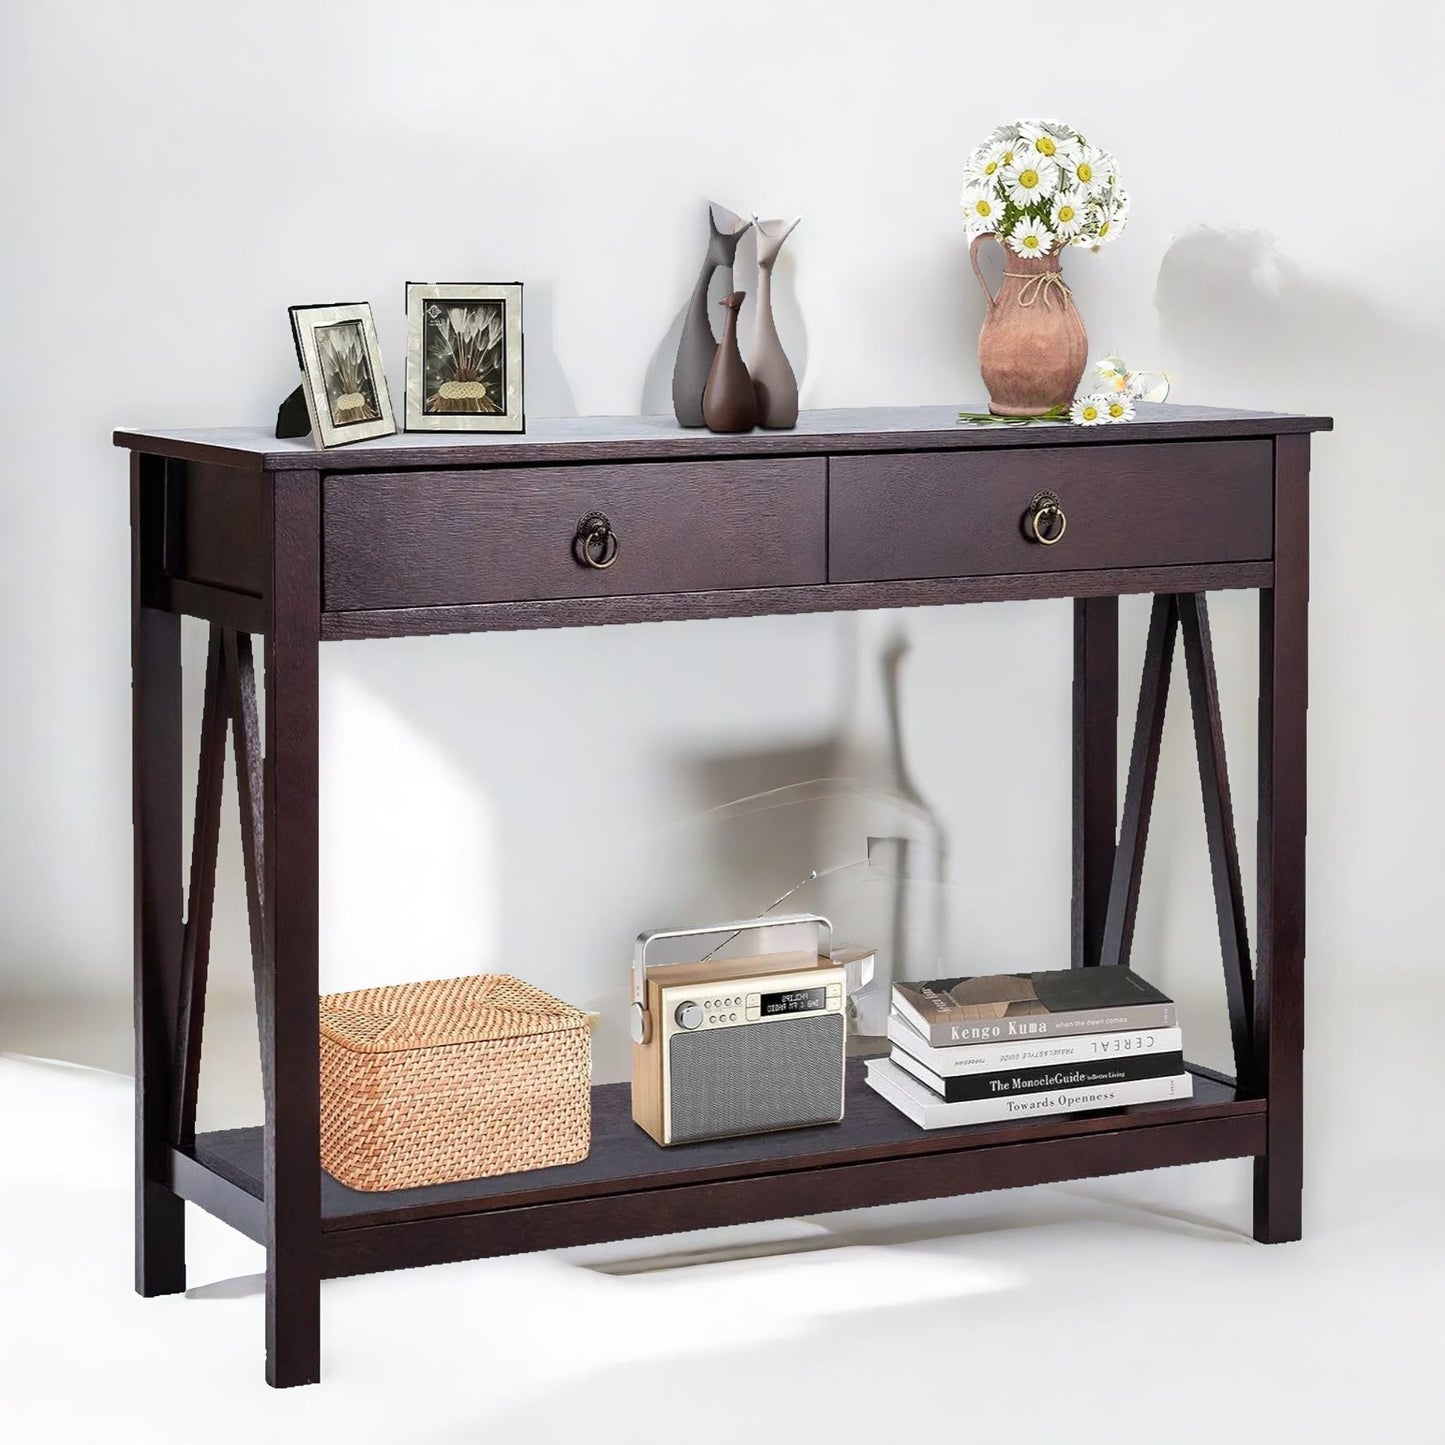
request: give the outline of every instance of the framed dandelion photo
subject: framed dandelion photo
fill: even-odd
[[[368,303],[338,303],[290,307],[293,335],[303,375],[303,390],[314,441],[322,449],[394,434],[396,430],[371,309]]]
[[[406,290],[408,323],[405,424],[407,431],[524,432],[522,284],[437,284],[409,283]]]

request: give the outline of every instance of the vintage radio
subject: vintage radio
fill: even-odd
[[[818,915],[790,915],[690,929],[661,930],[639,936],[634,956],[632,1022],[633,1051],[632,1100],[634,1121],[660,1144],[670,1145],[835,1122],[842,1118],[846,1019],[845,967],[831,962],[831,923]],[[804,929],[814,946],[803,950],[648,966],[647,948],[660,940],[721,933],[732,936],[749,929],[768,930],[767,938],[794,941]]]

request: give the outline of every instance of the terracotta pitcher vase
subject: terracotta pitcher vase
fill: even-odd
[[[1005,253],[1004,275],[998,294],[991,293],[979,265],[978,248],[982,240],[998,238],[982,235],[975,237],[969,249],[973,268],[990,304],[980,333],[978,350],[981,373],[990,398],[989,411],[1000,416],[1036,416],[1072,402],[1087,363],[1087,334],[1068,287],[1062,277],[1058,250],[1047,256],[1024,258],[1000,244]]]

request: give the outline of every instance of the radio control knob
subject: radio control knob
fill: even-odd
[[[676,1008],[675,1017],[677,1024],[684,1029],[696,1029],[702,1024],[704,1017],[704,1011],[701,1005],[694,1001],[685,1001]]]

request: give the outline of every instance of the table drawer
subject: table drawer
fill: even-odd
[[[1273,443],[1267,439],[1218,442],[1021,448],[961,453],[858,455],[833,458],[830,463],[829,579],[833,582],[986,575],[1268,559],[1273,551]],[[1047,546],[1024,535],[1032,501],[1041,490],[1054,491],[1067,522],[1056,543]]]
[[[695,462],[335,475],[324,481],[324,606],[329,612],[505,601],[794,585],[826,582],[826,465],[822,457],[729,462]],[[605,514],[618,543],[615,559],[603,570],[584,565],[574,547],[580,520],[594,511]],[[605,561],[609,548],[601,545],[593,554]]]

